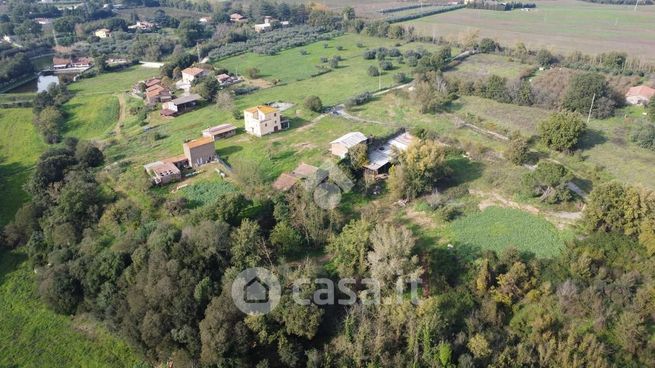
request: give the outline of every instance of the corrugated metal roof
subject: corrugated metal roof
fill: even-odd
[[[196,94],[189,94],[191,95],[183,96],[179,97],[171,101],[170,102],[176,105],[178,105],[196,101],[203,99],[200,95]]]
[[[391,139],[377,149],[369,152],[368,159],[368,164],[364,166],[367,169],[376,171],[390,162],[394,154],[394,147],[399,151],[406,151],[409,146],[412,142],[414,138],[408,133],[404,133]]]
[[[347,148],[355,147],[354,146],[367,140],[367,137],[363,133],[359,132],[350,132],[339,138],[331,142],[331,144],[343,144]]]
[[[203,135],[205,133],[214,134],[214,135],[223,133],[237,129],[237,127],[231,124],[222,124],[204,130],[202,131]]]

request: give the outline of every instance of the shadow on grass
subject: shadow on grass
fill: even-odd
[[[217,150],[217,151],[221,157],[228,156],[232,154],[237,153],[243,150],[243,147],[238,145],[233,145]]]
[[[453,172],[439,184],[445,188],[456,186],[470,182],[481,177],[484,169],[484,164],[480,162],[470,160],[464,157],[456,157],[448,159],[447,163]]]
[[[27,256],[26,254],[8,250],[8,249],[0,247],[0,285],[4,282],[5,277],[10,273],[16,270],[21,264],[27,260]]]
[[[582,137],[578,145],[579,149],[586,150],[593,148],[594,146],[602,144],[607,142],[607,138],[603,132],[596,130],[588,129]]]

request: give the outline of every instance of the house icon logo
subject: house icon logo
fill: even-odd
[[[266,303],[269,301],[269,297],[270,287],[265,283],[260,280],[259,277],[255,277],[246,284],[243,291],[245,300],[248,303]]]
[[[279,281],[277,277],[266,268],[249,268],[239,273],[233,282],[231,290],[233,300],[236,306],[243,312],[249,315],[261,315],[266,314],[273,310],[279,303],[281,293],[281,289]]]

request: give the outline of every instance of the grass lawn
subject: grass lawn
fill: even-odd
[[[0,226],[9,222],[13,217],[17,209],[29,198],[22,188],[23,184],[28,180],[38,156],[45,150],[45,144],[33,126],[31,108],[12,108],[10,109],[0,109],[0,147],[0,191],[0,195],[3,199],[0,211]]]
[[[69,90],[78,95],[113,94],[130,90],[133,85],[140,80],[159,75],[159,70],[154,68],[147,68],[139,65],[135,65],[120,71],[101,74],[94,77],[81,79],[68,85]]]
[[[66,123],[65,135],[72,136],[87,140],[104,138],[107,133],[111,132],[118,120],[120,107],[117,96],[97,95],[95,96],[75,96],[64,105],[64,109],[69,117]]]
[[[519,210],[496,207],[490,207],[481,212],[472,214],[452,222],[447,232],[450,241],[458,245],[464,245],[483,250],[487,249],[499,252],[509,247],[514,247],[522,251],[529,251],[541,257],[551,257],[557,254],[564,245],[564,240],[569,238],[568,234],[559,232],[553,225],[544,219]]]
[[[503,45],[513,46],[522,41],[529,49],[547,48],[557,52],[570,53],[576,51],[591,54],[612,51],[624,51],[630,55],[655,62],[655,50],[652,46],[655,41],[655,27],[651,24],[655,18],[655,6],[639,6],[635,12],[633,6],[594,4],[572,0],[537,1],[537,8],[529,11],[493,11],[474,9],[463,9],[404,22],[399,24],[415,27],[418,33],[430,36],[435,35],[450,39],[457,39],[459,34],[468,30],[479,30],[481,37],[491,37]]]
[[[25,254],[0,250],[0,326],[0,367],[130,367],[140,361],[138,355],[123,342],[111,334],[105,329],[87,318],[75,318],[59,315],[46,308],[36,295],[34,275],[27,262]]]

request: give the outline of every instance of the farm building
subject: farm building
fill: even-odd
[[[107,38],[108,38],[111,36],[111,32],[109,29],[105,28],[103,28],[96,30],[94,33],[95,36],[102,39]]]
[[[231,76],[228,74],[221,74],[215,77],[221,87],[225,87],[241,82],[241,78],[235,76]]]
[[[53,69],[55,70],[59,70],[68,68],[71,64],[71,60],[68,58],[53,57],[52,64],[53,62]]]
[[[363,133],[359,132],[350,132],[339,138],[331,142],[330,143],[330,150],[333,155],[337,156],[342,159],[346,157],[350,149],[358,144],[362,143],[366,143],[368,139]]]
[[[187,96],[183,96],[162,104],[162,109],[161,114],[164,116],[174,116],[178,114],[189,110],[196,106],[199,101],[201,100],[201,96],[197,94],[192,94]]]
[[[216,126],[203,130],[202,133],[204,137],[208,137],[217,140],[217,139],[230,137],[236,134],[237,127],[231,124],[223,124]]]
[[[264,19],[264,23],[260,24],[255,24],[254,27],[255,31],[259,33],[272,30],[273,28],[274,23],[278,22],[270,16],[266,16]]]
[[[146,104],[150,105],[154,105],[158,103],[162,103],[167,102],[172,100],[172,96],[170,91],[166,88],[158,84],[147,88],[145,92],[145,100]]]
[[[181,180],[181,171],[175,164],[168,162],[158,161],[144,166],[147,173],[151,175],[153,182],[158,185],[164,185],[172,182]]]
[[[629,104],[634,105],[641,104],[646,105],[655,94],[655,89],[647,86],[642,85],[640,86],[631,87],[628,91],[625,96],[626,100]]]
[[[137,22],[133,25],[128,26],[128,29],[146,31],[150,31],[156,28],[155,24],[147,21],[135,21]]]
[[[185,68],[181,73],[183,82],[191,84],[194,80],[203,78],[204,77],[209,73],[204,69],[196,67]]]
[[[247,133],[259,137],[288,128],[289,124],[288,120],[282,120],[279,110],[270,106],[265,105],[261,105],[248,109],[244,110],[245,129]]]
[[[408,133],[403,133],[391,139],[381,146],[369,152],[368,157],[368,164],[363,167],[369,172],[376,175],[389,169],[389,167],[396,152],[401,152],[406,151],[415,138]]]
[[[284,173],[279,176],[273,184],[273,188],[279,191],[288,191],[299,182],[309,179],[316,180],[317,183],[327,178],[327,173],[314,166],[302,163],[290,173]],[[321,179],[318,179],[319,175]]]
[[[184,154],[188,160],[190,167],[194,168],[213,161],[217,158],[216,152],[214,144],[214,139],[211,137],[204,137],[192,140],[183,144]]]
[[[240,23],[247,22],[247,17],[244,16],[238,13],[234,13],[230,15],[230,21],[236,23]]]

